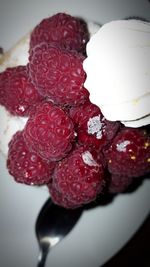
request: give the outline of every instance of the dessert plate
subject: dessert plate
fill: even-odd
[[[96,206],[89,206],[85,209],[81,218],[69,235],[53,249],[48,258],[46,266],[57,267],[63,267],[70,266],[75,267],[79,266],[84,267],[100,267],[106,262],[125,245],[139,228],[146,218],[150,210],[150,203],[149,199],[150,189],[150,182],[148,176],[138,187],[131,192],[121,194],[111,199],[102,199],[101,204]],[[49,196],[49,194],[46,188],[31,187],[15,183],[12,178],[8,174],[6,167],[6,160],[0,153],[0,175],[1,179],[0,192],[0,231],[1,235],[0,242],[0,265],[4,267],[19,266],[25,267],[36,266],[38,254],[38,246],[35,234],[35,221],[40,210]],[[6,0],[1,3],[0,14],[0,46],[7,50],[19,40],[23,36],[27,33],[42,19],[58,12],[65,12],[74,15],[80,16],[91,21],[95,21],[102,24],[115,19],[120,19],[132,16],[139,16],[150,20],[150,4],[148,0],[140,0],[126,1],[113,0],[89,1],[64,1],[41,0],[20,1],[16,0],[12,1]]]

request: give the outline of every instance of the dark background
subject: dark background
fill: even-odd
[[[149,267],[150,265],[150,215],[149,215],[141,227],[135,234],[132,239],[128,242],[124,248],[122,249],[112,258],[105,264],[101,267],[135,267],[133,266],[140,267]]]

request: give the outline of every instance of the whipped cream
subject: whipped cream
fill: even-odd
[[[11,139],[13,134],[14,134],[18,131],[23,129],[25,125],[28,118],[25,118],[17,116],[12,116],[4,107],[0,105],[0,119],[1,123],[0,130],[0,153],[1,153],[5,156],[7,156],[8,150],[8,144]],[[19,40],[17,44],[10,49],[10,50],[0,57],[0,72],[3,72],[6,68],[10,67],[14,67],[18,65],[26,65],[28,62],[28,54],[30,38],[30,33],[29,33]],[[101,25],[88,21],[87,20],[88,31],[89,29],[90,38],[97,31],[99,30],[100,26]]]
[[[105,24],[93,35],[87,45],[87,57],[83,64],[84,70],[86,71],[87,77],[85,83],[85,87],[89,90],[91,101],[100,107],[106,119],[113,121],[120,121],[127,126],[134,127],[139,127],[145,125],[150,124],[150,23],[137,20],[120,20],[118,21],[113,21]]]

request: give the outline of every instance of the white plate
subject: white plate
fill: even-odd
[[[49,255],[46,266],[57,267],[64,267],[68,266],[77,267],[99,267],[111,257],[126,244],[143,222],[148,214],[150,209],[149,197],[150,191],[150,182],[147,178],[138,189],[132,193],[119,195],[112,202],[107,205],[98,207],[85,211],[83,215],[71,233],[58,245],[53,249]],[[36,266],[38,251],[38,247],[34,231],[35,221],[38,213],[40,209],[49,196],[47,190],[35,188],[17,184],[13,180],[8,174],[5,165],[5,159],[0,154],[0,178],[1,176],[0,190],[0,266],[7,267],[15,266],[28,267],[32,267]],[[30,1],[12,0],[14,1],[4,0],[0,5],[0,45],[6,49],[10,48],[16,41],[36,25],[43,18],[58,12],[65,12],[73,15],[77,15],[102,23],[115,19],[121,19],[125,17],[134,15],[144,17],[150,20],[150,4],[147,0],[123,1],[117,0],[86,1],[78,0],[80,1],[35,0]]]

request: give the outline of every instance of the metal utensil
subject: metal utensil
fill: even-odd
[[[51,199],[48,199],[48,200],[43,207],[40,212],[37,219],[35,228],[36,230],[36,234],[40,249],[40,250],[37,267],[44,267],[48,253],[52,247],[56,245],[58,243],[69,233],[76,223],[80,217],[82,213],[82,209],[75,209],[73,210],[65,209],[56,205],[52,203]]]

